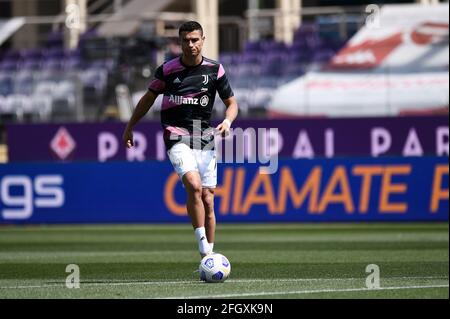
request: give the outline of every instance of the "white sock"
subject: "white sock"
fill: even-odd
[[[200,227],[200,228],[195,229],[195,235],[198,242],[199,248],[199,252],[204,255],[208,254],[211,252],[211,248],[207,240],[205,228],[204,227]]]
[[[214,243],[209,243],[211,251],[213,252],[214,248]]]

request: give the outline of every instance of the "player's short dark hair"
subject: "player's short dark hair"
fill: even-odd
[[[192,32],[198,30],[200,31],[203,36],[203,29],[199,22],[193,21],[189,21],[182,24],[179,29],[179,34],[181,37],[181,33],[184,32]]]

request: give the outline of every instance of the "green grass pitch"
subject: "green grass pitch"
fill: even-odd
[[[88,226],[27,226],[23,227],[5,226],[0,227],[0,298],[230,298],[283,298],[449,298],[449,223],[377,224],[220,224],[217,229],[215,250],[227,256],[231,262],[232,270],[229,280],[221,284],[208,284],[199,282],[196,270],[200,261],[191,225],[110,225]],[[368,290],[366,286],[366,267],[370,264],[377,264],[380,270],[380,288]],[[68,274],[65,267],[69,264],[78,264],[80,272],[80,289],[68,289],[65,284]]]

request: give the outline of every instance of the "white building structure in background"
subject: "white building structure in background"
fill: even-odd
[[[279,88],[273,97],[269,106],[270,113],[275,116],[281,115],[304,116],[316,115],[323,116],[362,116],[395,115],[409,112],[438,110],[448,108],[449,102],[449,3],[443,3],[426,6],[420,5],[387,5],[381,8],[379,26],[365,25],[332,60],[328,66],[320,71],[309,72],[302,77]]]

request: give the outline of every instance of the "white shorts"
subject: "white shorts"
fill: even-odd
[[[200,175],[202,183],[202,187],[211,188],[215,188],[217,185],[217,163],[215,150],[202,150],[192,149],[184,143],[178,143],[171,148],[167,153],[170,160],[176,172],[181,179],[187,173],[191,171],[197,171]]]

